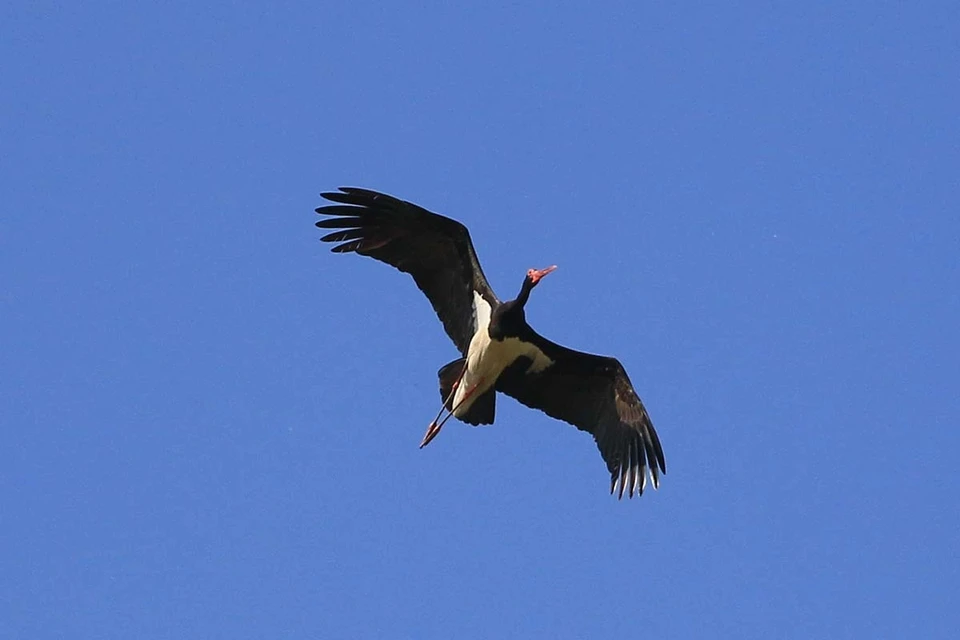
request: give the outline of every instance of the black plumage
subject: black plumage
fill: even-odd
[[[418,206],[378,192],[352,187],[342,187],[340,191],[321,194],[326,200],[345,204],[324,206],[316,209],[317,214],[335,216],[315,223],[321,229],[343,229],[323,236],[321,240],[327,242],[343,242],[331,250],[336,253],[354,252],[377,259],[410,274],[431,303],[451,339],[464,356],[476,329],[473,292],[477,292],[493,307],[499,304],[482,271],[466,227],[457,221],[432,213]]]
[[[611,494],[619,487],[618,497],[641,495],[650,477],[655,488],[666,469],[662,447],[648,415],[620,362],[613,358],[579,352],[554,343],[536,333],[525,321],[524,307],[533,288],[549,270],[529,271],[517,299],[501,303],[485,278],[465,225],[404,201],[374,191],[347,187],[321,195],[336,204],[316,208],[318,214],[332,216],[315,223],[322,229],[339,229],[320,238],[324,241],[340,243],[331,250],[338,253],[354,252],[375,258],[410,274],[430,301],[446,331],[463,356],[440,369],[441,396],[447,411],[457,411],[453,397],[472,357],[482,359],[489,342],[514,345],[515,356],[486,383],[455,417],[471,424],[493,423],[494,389],[592,434],[611,475]],[[430,441],[442,425],[434,421],[422,445]],[[535,365],[534,358],[546,358]],[[482,340],[474,339],[483,332]]]

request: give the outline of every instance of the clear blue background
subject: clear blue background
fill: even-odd
[[[10,3],[0,8],[0,196],[0,637],[13,638],[611,637],[951,637],[960,626],[958,607],[960,312],[960,4],[941,3],[564,3],[314,3]],[[465,221],[500,297],[514,297],[526,268],[560,265],[527,306],[532,325],[560,343],[621,358],[651,413],[667,452],[668,472],[660,491],[621,503],[607,496],[607,473],[589,436],[504,398],[493,428],[452,424],[423,452],[416,447],[438,404],[436,369],[457,354],[409,278],[369,259],[329,254],[312,225],[319,192],[345,184],[384,190]]]

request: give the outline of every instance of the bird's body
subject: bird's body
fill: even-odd
[[[500,335],[499,314],[491,314],[489,310],[478,314],[477,329],[468,347],[466,358],[466,370],[451,403],[459,409],[453,410],[453,415],[459,418],[468,413],[473,400],[493,387],[504,370],[522,357],[530,361],[528,368],[536,373],[550,366],[554,362],[532,343],[523,341],[519,337]],[[465,392],[475,386],[476,390],[470,398],[464,399]]]
[[[317,227],[340,229],[321,238],[327,242],[341,242],[333,252],[355,252],[378,259],[412,275],[419,288],[425,293],[462,356],[439,370],[442,404],[440,414],[431,423],[420,447],[427,445],[451,416],[472,425],[493,423],[496,392],[504,392],[526,405],[592,433],[611,474],[611,493],[619,485],[619,496],[642,494],[649,474],[656,488],[665,465],[659,439],[621,364],[616,359],[578,352],[556,344],[537,334],[525,321],[524,307],[533,288],[557,267],[528,271],[516,300],[500,302],[484,277],[466,228],[457,222],[384,194],[357,188],[342,188],[340,192],[324,193],[322,197],[341,204],[319,207],[316,212],[333,217],[318,222]]]

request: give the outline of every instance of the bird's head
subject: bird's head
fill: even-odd
[[[532,289],[540,282],[542,278],[555,270],[558,266],[554,265],[543,269],[529,269],[526,275],[521,288],[520,294],[516,300],[521,308],[526,302]]]
[[[543,269],[529,269],[527,272],[525,282],[529,282],[531,288],[537,285],[541,279],[558,268],[554,265]]]

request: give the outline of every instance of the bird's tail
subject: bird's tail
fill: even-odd
[[[456,416],[460,421],[473,425],[490,424],[494,423],[495,411],[496,391],[494,387],[492,387],[474,400],[465,414]],[[460,358],[445,365],[438,371],[441,399],[448,412],[453,410],[452,404],[454,395],[454,386],[461,377],[465,363],[465,358]]]

